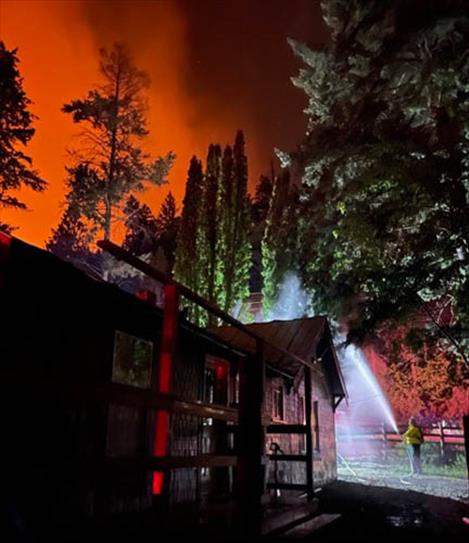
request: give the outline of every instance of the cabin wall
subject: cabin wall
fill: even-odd
[[[233,376],[237,364],[235,355],[207,339],[187,330],[180,329],[173,369],[172,391],[176,396],[189,401],[198,401],[226,405],[234,403],[234,381],[228,377]],[[169,453],[174,456],[187,456],[207,454],[227,454],[233,436],[227,432],[227,422],[190,415],[174,413],[171,417],[171,429]],[[184,507],[188,513],[197,511],[202,503],[215,497],[221,492],[229,491],[232,484],[233,474],[229,468],[190,468],[173,470],[169,476],[170,480],[168,491],[170,505]],[[228,370],[217,377],[217,387],[221,385],[221,378],[226,388],[222,398],[210,398],[208,383],[206,383],[206,372],[211,363],[221,363]]]
[[[173,367],[172,392],[177,396],[189,401],[196,401],[202,399],[203,378],[205,361],[205,354],[202,345],[198,344],[186,331],[179,331],[178,346]],[[169,454],[173,456],[188,456],[200,454],[200,439],[202,419],[193,415],[183,414],[171,414],[171,433],[169,443]],[[169,476],[169,499],[171,504],[195,504],[198,500],[199,485],[200,481],[198,470],[194,468],[172,470]]]
[[[319,371],[315,371],[313,375],[312,392],[312,402],[318,402],[319,451],[314,452],[313,478],[315,488],[319,488],[320,486],[337,478],[334,413],[330,394],[325,377]],[[304,424],[304,380],[296,387],[290,382],[280,377],[271,377],[266,379],[265,408],[268,415],[273,416],[273,424]],[[274,482],[276,477],[278,482],[302,484],[306,483],[306,467],[304,462],[277,462],[277,473],[275,473],[275,462],[270,461],[268,465],[268,482]],[[266,454],[272,454],[271,448],[272,442],[277,443],[284,454],[305,454],[305,436],[296,434],[268,434],[266,442]],[[283,419],[275,418],[275,391],[283,387],[284,399],[283,403],[284,409]]]
[[[161,312],[112,286],[94,281],[71,266],[46,253],[17,242],[3,270],[4,281],[0,288],[0,379],[13,385],[3,388],[0,397],[0,424],[5,437],[0,453],[1,464],[10,466],[1,486],[6,495],[14,496],[33,526],[47,520],[50,525],[122,512],[138,511],[151,505],[147,473],[103,467],[103,458],[145,454],[149,448],[147,414],[141,408],[73,398],[67,391],[69,385],[111,383],[116,330],[153,342],[153,361],[158,355],[159,331],[161,327]]]

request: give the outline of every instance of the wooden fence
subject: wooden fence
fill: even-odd
[[[340,428],[337,429],[337,436],[338,440],[349,441],[374,441],[381,442],[384,455],[388,444],[394,444],[402,442],[402,437],[408,426],[403,426],[399,427],[399,435],[393,431],[389,431],[384,425],[380,426],[364,426],[359,430],[351,432],[341,432]],[[459,446],[464,449],[465,442],[464,429],[460,426],[449,426],[439,421],[437,425],[429,427],[423,427],[424,443],[434,443],[438,444],[441,457],[445,457],[447,446]]]

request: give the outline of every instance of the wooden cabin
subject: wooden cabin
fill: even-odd
[[[313,454],[313,481],[315,489],[337,478],[334,413],[341,400],[345,397],[345,387],[327,321],[323,316],[290,320],[248,324],[246,328],[301,359],[312,362],[311,407]],[[304,491],[303,485],[306,478],[306,467],[302,457],[306,454],[306,436],[302,433],[296,433],[295,425],[304,425],[306,421],[305,367],[298,361],[289,358],[267,346],[265,350],[266,371],[264,411],[271,421],[267,428],[266,451],[271,461],[269,465],[268,488],[273,488]],[[254,347],[252,339],[241,331],[231,327],[221,327],[212,331],[226,343],[245,352],[253,352]],[[281,460],[290,455],[292,460]]]
[[[62,540],[63,530],[77,534],[104,522],[115,527],[118,518],[145,518],[147,523],[164,522],[167,530],[199,525],[242,526],[242,534],[262,532],[263,512],[269,502],[312,500],[314,488],[335,479],[334,409],[345,393],[327,322],[323,317],[244,326],[229,317],[230,325],[210,330],[200,329],[184,319],[178,308],[178,294],[192,295],[164,277],[165,308],[155,306],[152,295],[143,299],[92,277],[42,250],[0,233],[0,366],[3,487],[2,500],[31,533]],[[158,279],[158,272],[126,254],[131,264]]]

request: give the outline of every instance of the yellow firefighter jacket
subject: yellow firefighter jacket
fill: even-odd
[[[423,443],[423,437],[421,429],[413,424],[409,424],[407,431],[403,435],[404,442],[409,445],[417,445]]]

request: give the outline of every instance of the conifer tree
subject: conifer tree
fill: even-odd
[[[31,166],[33,160],[22,150],[30,141],[36,130],[31,126],[34,118],[28,108],[31,102],[23,88],[23,81],[17,66],[18,60],[16,49],[8,50],[3,41],[0,41],[0,208],[7,208],[26,209],[26,205],[14,193],[22,187],[27,187],[37,192],[43,191],[47,184]],[[11,225],[4,223],[0,220],[0,229],[9,232],[13,229]]]
[[[261,175],[258,183],[256,186],[256,190],[254,198],[252,202],[251,210],[252,212],[252,219],[254,223],[263,225],[267,217],[270,206],[273,188],[273,182],[271,178]]]
[[[137,255],[143,255],[151,252],[156,248],[158,235],[158,224],[156,219],[153,215],[151,209],[145,204],[140,203],[134,196],[130,196],[127,201],[124,208],[126,232],[125,238],[123,243],[123,247],[128,250]]]
[[[144,190],[146,184],[160,185],[165,182],[174,158],[172,153],[153,159],[143,151],[141,143],[148,134],[145,115],[146,111],[143,93],[149,82],[147,74],[135,67],[128,51],[122,44],[115,44],[110,51],[104,49],[100,50],[100,71],[102,82],[96,89],[91,90],[85,98],[71,101],[62,108],[64,112],[72,115],[73,121],[83,126],[83,130],[80,134],[80,146],[74,153],[75,167],[86,167],[89,175],[86,194],[70,196],[69,204],[102,230],[105,239],[111,239],[113,221],[122,217],[123,203],[130,194]]]
[[[460,0],[416,2],[397,2],[374,0],[323,0],[322,5],[324,19],[329,28],[331,38],[326,48],[312,49],[303,44],[291,42],[292,47],[304,64],[294,82],[307,96],[308,131],[297,152],[279,155],[285,165],[291,164],[303,169],[304,189],[301,200],[309,205],[309,214],[303,214],[299,230],[303,279],[320,311],[348,322],[350,340],[362,342],[390,318],[400,321],[415,310],[422,310],[427,304],[450,296],[459,322],[449,333],[460,338],[448,343],[449,349],[467,342],[469,277],[469,171],[468,148],[469,120],[468,98],[469,64],[467,41],[469,34],[469,16]]]
[[[194,155],[190,162],[181,217],[180,226],[177,238],[177,244],[174,273],[177,280],[197,293],[201,293],[202,288],[201,281],[201,263],[199,253],[200,247],[199,236],[200,223],[199,216],[203,192],[203,173],[201,161]],[[199,309],[195,307],[191,316],[196,322],[199,322]]]
[[[262,292],[262,242],[265,234],[266,226],[266,221],[270,206],[272,197],[272,188],[273,186],[272,179],[262,175],[256,187],[255,195],[251,205],[251,216],[252,230],[251,234],[252,252],[252,262],[250,274],[249,288],[251,293],[258,293]]]
[[[291,183],[290,171],[286,169],[275,179],[272,192],[271,201],[266,218],[265,234],[262,243],[263,311],[267,314],[272,307],[279,293],[281,283],[287,273],[294,271],[298,268],[298,254],[296,243],[298,238],[297,229],[299,205],[297,188]]]
[[[156,221],[158,232],[158,243],[162,246],[167,266],[167,270],[170,274],[174,267],[177,243],[177,237],[180,221],[179,217],[177,215],[176,202],[171,192],[169,192],[162,204],[158,215]]]
[[[221,147],[217,145],[210,144],[208,152],[206,170],[204,180],[204,186],[203,203],[201,217],[201,244],[202,258],[206,272],[206,286],[204,294],[211,303],[218,305],[219,303],[220,285],[218,280],[221,274],[220,257],[219,253],[220,247],[219,230],[220,216],[223,212],[220,203],[220,191],[222,166]]]
[[[243,135],[240,131],[237,135],[234,148],[227,146],[222,156],[220,145],[209,145],[206,171],[204,176],[200,161],[194,156],[191,162],[177,240],[175,271],[177,279],[229,313],[233,310],[236,302],[241,301],[247,296],[249,284],[249,275],[251,263],[251,241],[250,204],[247,192],[247,160],[245,152]],[[214,319],[195,309],[193,313],[198,324],[214,324]]]
[[[248,296],[249,273],[251,261],[250,224],[250,204],[247,189],[248,178],[247,157],[245,153],[245,143],[242,131],[237,132],[233,149],[227,146],[223,159],[223,178],[221,199],[222,213],[221,223],[222,227],[221,237],[223,241],[222,264],[223,309],[228,312],[232,311],[236,302],[244,300]]]
[[[46,249],[56,255],[65,260],[76,261],[82,261],[89,253],[89,234],[88,229],[83,222],[74,212],[69,206],[64,212],[56,229],[53,229],[50,237],[46,243]]]

